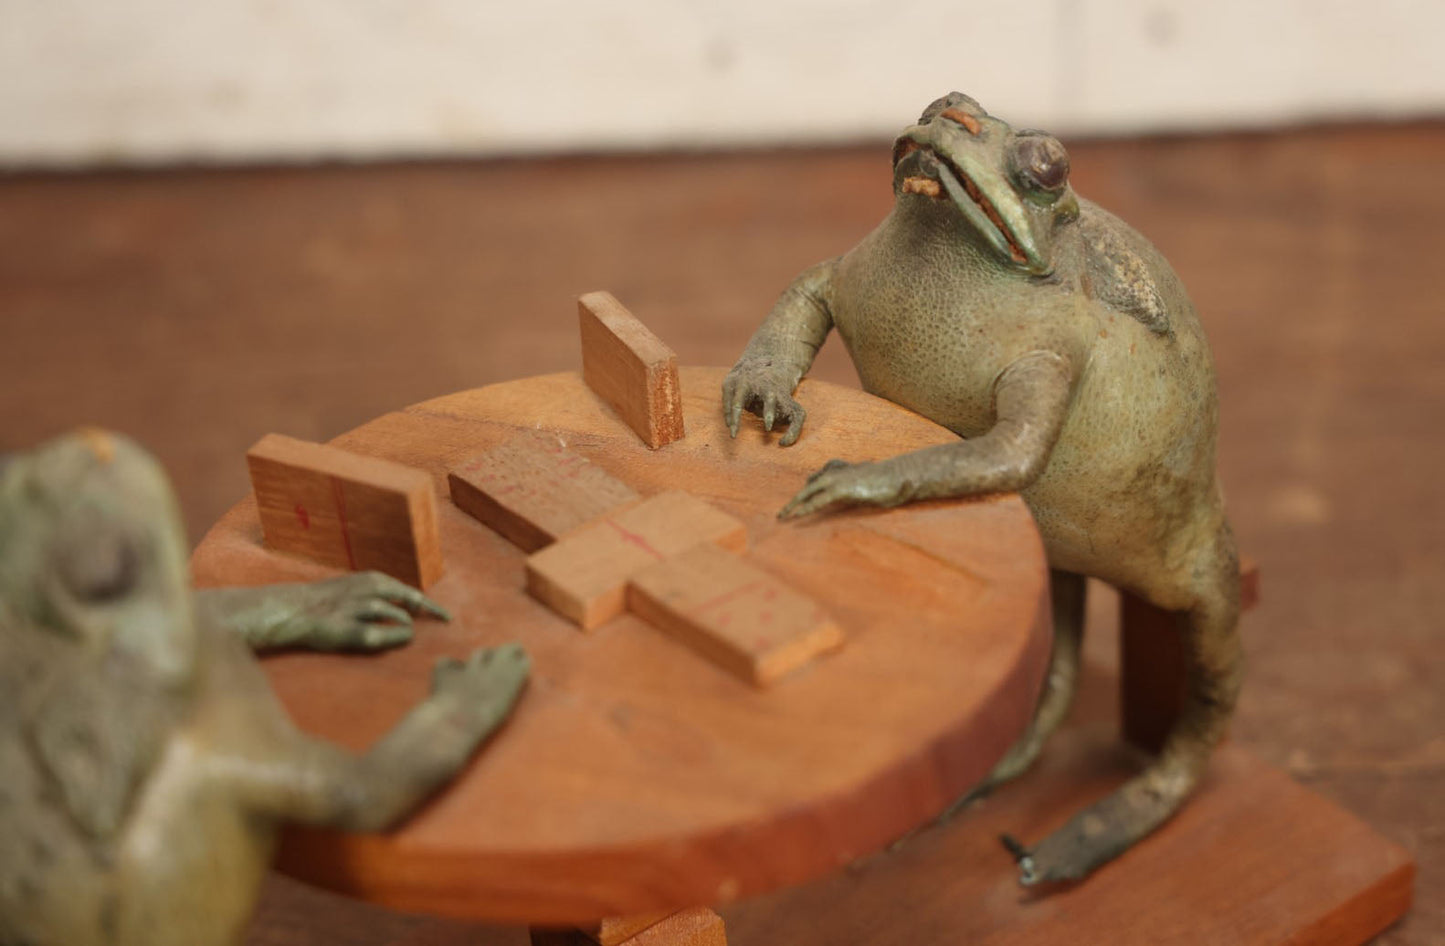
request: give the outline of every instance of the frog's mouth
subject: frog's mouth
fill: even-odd
[[[995,206],[972,179],[954,162],[934,149],[905,137],[897,145],[894,156],[895,168],[912,155],[919,154],[915,160],[918,172],[904,177],[900,189],[905,193],[943,200],[946,194],[995,251],[1020,265],[1034,268],[1042,262],[1035,254],[1027,253],[1024,243],[1002,217]]]

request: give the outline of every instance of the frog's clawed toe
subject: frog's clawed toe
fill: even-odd
[[[1031,886],[1037,882],[1036,867],[1032,854],[1028,848],[1011,835],[1005,833],[999,837],[1000,843],[1014,859],[1019,870],[1020,883],[1025,886]]]
[[[1019,881],[1022,886],[1029,887],[1079,880],[1085,876],[1092,867],[1076,858],[1058,858],[1048,851],[1027,847],[1010,835],[1001,835],[1000,841],[1014,858],[1019,872]]]
[[[1000,841],[1014,858],[1018,868],[1020,884],[1027,887],[1068,883],[1082,880],[1095,869],[1121,852],[1127,846],[1127,842],[1105,837],[1087,836],[1071,823],[1030,848],[1009,835],[1001,836]]]

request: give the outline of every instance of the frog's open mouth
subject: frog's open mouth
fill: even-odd
[[[937,178],[921,175],[910,175],[902,181],[903,192],[942,200],[944,191],[975,227],[996,250],[1022,265],[1028,265],[1030,260],[1014,235],[992,203],[971,178],[955,163],[939,152],[905,137],[897,146],[894,157],[895,168],[911,154],[917,151],[923,152],[921,159],[929,158]]]

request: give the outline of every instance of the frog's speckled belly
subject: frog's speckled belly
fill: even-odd
[[[1158,336],[1130,317],[1079,297],[1092,338],[1085,340],[1088,361],[1047,470],[1024,494],[1038,522],[1053,565],[1139,589],[1161,573],[1177,574],[1194,551],[1209,544],[1223,519],[1214,473],[1215,403],[1212,366],[1193,312],[1180,311],[1175,336]],[[890,230],[886,222],[838,264],[829,299],[836,327],[848,348],[865,389],[916,411],[966,437],[981,435],[994,425],[992,387],[1000,372],[1031,347],[1035,327],[1020,325],[1023,300],[945,251]]]
[[[872,240],[864,242],[839,264],[829,297],[835,327],[848,349],[865,390],[910,409],[966,437],[981,435],[993,425],[992,385],[1009,360],[1006,346],[986,332],[988,299],[962,279],[939,280],[928,259],[895,254]]]

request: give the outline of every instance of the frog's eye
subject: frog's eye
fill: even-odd
[[[1013,142],[1010,159],[1014,175],[1020,184],[1031,189],[1053,192],[1060,192],[1067,182],[1070,166],[1067,154],[1063,146],[1057,139],[1042,133],[1022,133]]]
[[[122,597],[135,587],[139,574],[140,555],[132,536],[121,530],[102,526],[85,535],[74,535],[60,544],[56,566],[65,588],[80,601],[95,604],[102,604]]]

